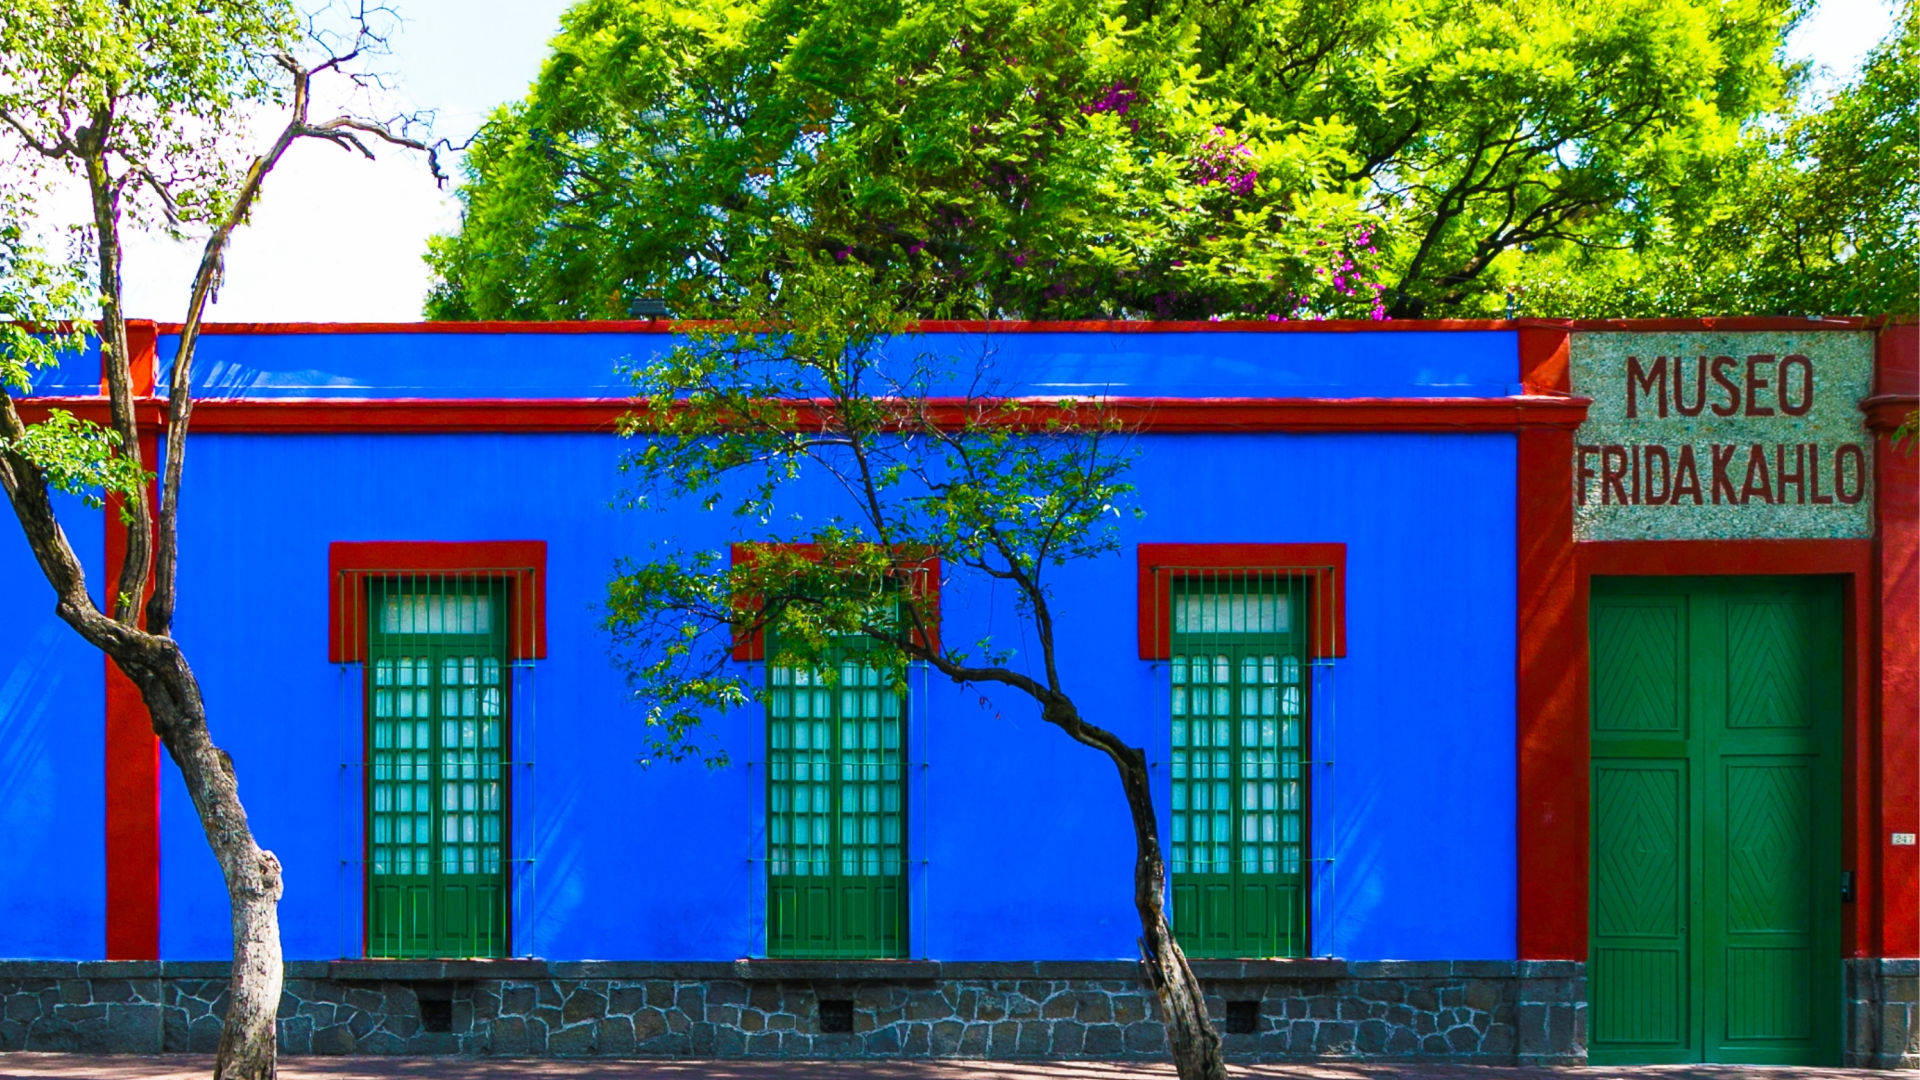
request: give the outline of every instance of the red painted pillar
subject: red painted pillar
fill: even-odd
[[[105,959],[159,959],[160,799],[160,745],[138,691],[111,659],[103,657],[105,676],[105,800],[106,910]],[[155,324],[143,322],[128,325],[135,395],[143,398],[153,394],[157,345]],[[126,545],[127,527],[119,520],[119,499],[109,499],[105,514],[105,561],[102,573],[102,601],[115,588]],[[158,432],[148,431],[141,434],[141,458],[151,469],[158,460]]]
[[[1524,427],[1518,435],[1516,715],[1518,752],[1518,957],[1526,959],[1585,959],[1587,950],[1588,832],[1588,755],[1585,605],[1578,586],[1573,535],[1572,429]],[[1569,393],[1569,332],[1565,327],[1537,326],[1518,330],[1521,379],[1529,394]]]
[[[1892,845],[1892,833],[1920,833],[1920,456],[1920,446],[1894,447],[1891,432],[1914,408],[1920,389],[1920,326],[1910,322],[1883,328],[1877,338],[1875,395],[1866,403],[1869,425],[1876,431],[1876,544],[1878,617],[1874,643],[1878,659],[1876,695],[1878,728],[1872,743],[1878,762],[1876,814],[1871,816],[1875,834],[1867,838],[1866,850],[1878,854],[1873,893],[1878,902],[1877,934],[1861,935],[1876,956],[1920,957],[1920,847]]]

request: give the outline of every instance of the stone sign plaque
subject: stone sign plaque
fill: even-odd
[[[1869,333],[1813,330],[1753,332],[1573,332],[1570,339],[1571,390],[1594,401],[1577,434],[1574,458],[1575,535],[1578,540],[1860,538],[1872,535],[1871,441],[1857,403],[1870,392],[1874,347]]]

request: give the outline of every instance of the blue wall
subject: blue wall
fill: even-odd
[[[900,340],[889,351],[898,358],[938,351],[969,372],[984,354],[1009,393],[1216,397],[1267,396],[1497,396],[1516,392],[1515,332],[1395,331],[1374,333],[1288,332],[1193,332],[934,334]],[[600,333],[510,333],[211,334],[201,339],[193,378],[196,396],[261,398],[290,397],[546,398],[626,396],[632,389],[614,370],[618,362],[638,363],[673,345],[668,334]],[[178,339],[164,336],[158,345],[164,386]]]
[[[0,871],[0,957],[88,959],[102,958],[105,940],[104,743],[104,658],[54,614],[54,593],[42,575],[9,506],[0,501],[0,598],[0,748],[0,834],[8,837],[4,869]],[[69,541],[88,569],[96,600],[100,593],[98,575],[103,556],[102,516],[62,497],[56,507]]]
[[[759,723],[740,713],[715,731],[734,767],[637,766],[639,710],[626,702],[594,612],[615,557],[658,537],[717,547],[733,537],[728,517],[615,512],[617,441],[599,436],[201,436],[194,439],[192,495],[184,504],[180,636],[202,675],[216,738],[232,753],[258,836],[286,865],[283,931],[290,958],[348,956],[359,950],[358,781],[359,699],[326,658],[327,544],[335,540],[543,539],[549,542],[549,651],[519,707],[516,752],[535,763],[516,777],[516,840],[535,861],[522,876],[515,949],[552,958],[732,958],[761,950]],[[1315,918],[1320,948],[1353,958],[1510,958],[1514,947],[1514,440],[1507,435],[1144,436],[1134,476],[1145,518],[1124,527],[1122,555],[1060,573],[1060,607],[1073,618],[1062,662],[1085,713],[1167,757],[1160,674],[1136,657],[1132,545],[1152,541],[1342,541],[1349,547],[1349,658],[1340,665],[1334,709],[1315,708],[1338,778],[1318,788],[1315,805],[1337,873]],[[1040,723],[1015,695],[928,684],[919,699],[912,804],[914,952],[947,960],[1132,956],[1131,836],[1110,763]],[[207,959],[228,953],[223,887],[176,773],[165,771],[162,956]],[[957,585],[945,607],[951,639],[1019,638],[1006,603]]]
[[[33,370],[30,375],[31,393],[39,395],[77,396],[94,395],[100,392],[102,374],[98,339],[89,338],[84,350],[79,353],[62,353],[54,365]]]
[[[732,767],[638,766],[640,718],[608,656],[596,609],[615,559],[659,540],[717,548],[738,537],[724,515],[616,513],[618,441],[599,435],[288,436],[195,435],[184,512],[179,635],[203,681],[215,736],[233,755],[256,831],[287,867],[282,929],[291,958],[357,955],[361,944],[360,698],[353,673],[327,663],[327,545],[334,540],[544,539],[549,544],[549,656],[515,684],[515,775],[516,951],[554,958],[732,958],[764,950],[762,724],[748,711],[714,726]],[[1164,671],[1136,657],[1133,547],[1143,542],[1334,541],[1348,544],[1348,654],[1314,704],[1316,755],[1333,760],[1314,787],[1315,855],[1334,858],[1315,891],[1315,950],[1356,958],[1507,958],[1515,953],[1514,440],[1510,435],[1143,435],[1133,477],[1145,517],[1124,523],[1118,556],[1058,572],[1059,607],[1071,620],[1060,661],[1085,713],[1149,748],[1163,815],[1167,802]],[[1041,723],[1018,695],[945,686],[920,675],[910,730],[910,879],[913,952],[949,960],[1133,956],[1130,833],[1111,764]],[[16,531],[0,527],[0,818],[14,844],[0,879],[0,955],[97,958],[104,942],[102,660],[50,614],[51,599]],[[938,348],[966,362],[989,352],[1003,392],[1164,397],[1475,396],[1511,393],[1516,364],[1512,332],[943,334],[896,343],[895,356]],[[195,386],[213,397],[553,398],[625,395],[615,362],[644,359],[673,340],[656,334],[319,333],[206,337]],[[224,888],[175,769],[163,767],[162,956],[217,959],[229,953]],[[944,607],[949,639],[1024,644],[1006,596],[957,580]],[[69,508],[65,521],[78,549],[98,563],[101,518]],[[96,360],[36,380],[42,393],[90,391]],[[790,504],[816,514],[838,496],[802,483]]]

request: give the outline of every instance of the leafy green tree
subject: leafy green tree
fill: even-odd
[[[1617,242],[1662,203],[1663,195],[1736,137],[1743,123],[1779,105],[1790,76],[1773,58],[1796,8],[1784,0],[1571,2],[1567,0],[1416,0],[1386,4],[1276,0],[1234,5],[1210,0],[1167,0],[1151,17],[1175,17],[1198,28],[1199,48],[1217,95],[1239,101],[1253,114],[1346,124],[1353,169],[1342,178],[1363,186],[1370,207],[1385,219],[1390,249],[1386,277],[1392,315],[1500,314],[1505,278],[1528,254]]]
[[[55,599],[56,614],[114,662],[140,692],[161,742],[179,768],[226,883],[232,907],[234,963],[214,1075],[225,1080],[258,1080],[275,1074],[275,1020],[283,982],[277,906],[283,886],[279,861],[255,841],[239,796],[233,762],[212,740],[198,682],[173,634],[179,552],[177,511],[191,412],[192,360],[208,298],[221,282],[231,232],[246,222],[268,175],[295,140],[319,139],[372,156],[373,139],[433,153],[401,126],[344,115],[322,120],[309,115],[315,79],[342,74],[382,41],[362,9],[343,38],[304,27],[291,3],[250,0],[12,0],[0,18],[0,296],[0,483]],[[121,279],[124,231],[156,225],[207,239],[191,285],[164,407],[164,469],[157,477],[142,460]],[[55,492],[77,494],[97,508],[116,496],[127,537],[125,558],[98,604],[56,513]],[[106,425],[20,400],[38,368],[83,355],[87,340],[97,340],[109,396]],[[26,223],[45,219],[48,196],[61,181],[85,190],[91,213],[68,253],[51,256]],[[265,151],[250,150],[243,134],[250,116],[276,107],[284,121]]]
[[[528,99],[495,115],[467,161],[464,226],[429,255],[441,282],[427,308],[437,318],[622,316],[633,297],[664,297],[679,311],[778,279],[783,259],[822,253],[918,278],[906,301],[918,316],[1093,317],[1295,317],[1498,313],[1519,262],[1566,248],[1624,243],[1683,181],[1733,144],[1743,124],[1777,106],[1792,76],[1773,55],[1796,9],[1793,0],[1039,0],[582,0],[566,17],[552,57]]]
[[[1271,123],[1208,100],[1168,39],[1178,28],[1125,25],[1113,0],[718,2],[714,0],[585,0],[567,14],[553,54],[528,100],[495,116],[466,160],[466,227],[431,251],[442,282],[427,306],[436,317],[621,317],[634,296],[663,296],[678,310],[743,296],[812,256],[862,263],[915,283],[906,300],[918,315],[1097,316],[1138,310],[1168,316],[1366,314],[1378,304],[1364,271],[1369,221],[1335,176],[1350,168],[1335,127]]]
[[[639,442],[624,463],[639,502],[661,508],[692,503],[736,515],[753,556],[726,564],[714,551],[684,548],[626,564],[609,589],[608,624],[647,715],[648,759],[720,761],[699,734],[714,713],[752,705],[765,696],[731,660],[731,644],[743,635],[765,634],[769,663],[822,671],[832,681],[849,638],[867,644],[863,656],[904,687],[906,667],[917,663],[955,684],[1012,691],[1029,699],[1041,720],[1109,759],[1118,771],[1136,844],[1134,891],[1145,977],[1158,996],[1178,1074],[1187,1080],[1224,1080],[1218,1036],[1208,1021],[1202,991],[1166,921],[1165,877],[1145,752],[1079,709],[1055,644],[1075,615],[1059,609],[1049,583],[1058,566],[1110,554],[1129,492],[1124,434],[1092,402],[1039,411],[995,391],[990,355],[962,368],[950,357],[905,353],[911,323],[892,286],[869,269],[821,256],[789,273],[776,297],[763,288],[742,299],[736,322],[690,327],[685,343],[637,371],[648,406],[626,428]],[[1036,653],[1018,663],[987,641],[966,644],[941,634],[935,596],[958,587],[1008,594]],[[921,587],[932,559],[945,579],[939,591]],[[954,384],[972,388],[958,399],[946,396]]]
[[[1870,52],[1859,75],[1827,100],[1795,112],[1778,126],[1758,128],[1674,193],[1639,233],[1617,248],[1570,251],[1562,258],[1543,261],[1518,277],[1523,309],[1530,314],[1620,316],[1744,314],[1825,315],[1914,313],[1920,305],[1920,10],[1908,3],[1900,9],[1889,37]]]

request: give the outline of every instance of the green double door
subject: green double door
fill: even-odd
[[[1219,958],[1301,956],[1308,951],[1306,905],[1309,683],[1300,593],[1281,580],[1202,581],[1175,585],[1170,667],[1170,804],[1168,846],[1174,932],[1188,956]]]
[[[905,852],[905,700],[888,673],[859,659],[856,648],[831,672],[770,663],[768,673],[768,955],[779,957],[838,958],[886,958],[907,956]]]
[[[367,698],[367,956],[389,958],[504,956],[507,950],[507,774],[509,676],[504,588],[492,581],[384,582],[372,583]]]
[[[1591,748],[1590,1059],[1597,1064],[1704,1062],[1838,1065],[1841,1010],[1840,904],[1841,594],[1833,578],[1709,578],[1595,578],[1591,596]]]

